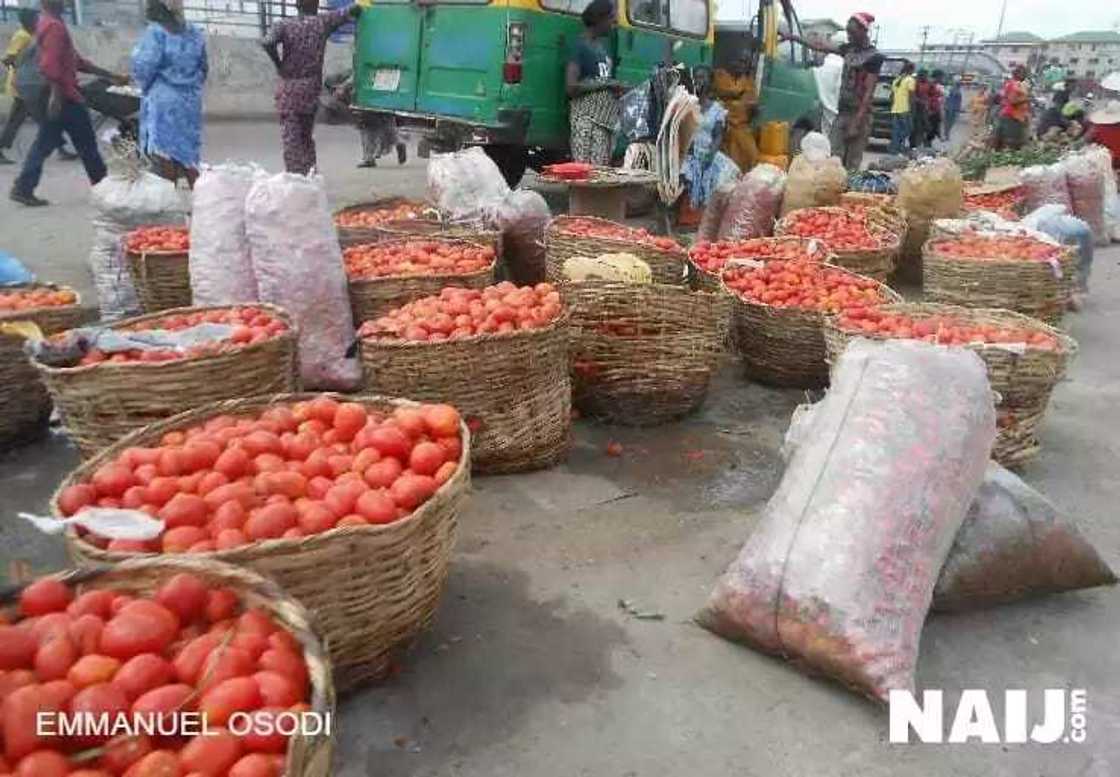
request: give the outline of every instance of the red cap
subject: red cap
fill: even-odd
[[[869,29],[871,25],[875,22],[875,17],[871,13],[865,12],[855,12],[851,17],[865,29]]]

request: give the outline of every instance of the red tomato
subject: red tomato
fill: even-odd
[[[20,612],[25,616],[30,617],[64,611],[73,599],[72,593],[68,586],[58,580],[50,578],[43,578],[30,584],[22,591],[19,602]]]
[[[35,655],[38,648],[37,640],[25,629],[14,626],[0,626],[0,670],[27,669],[32,668]]]
[[[199,709],[207,718],[211,725],[224,725],[234,712],[247,712],[261,706],[261,695],[257,684],[252,677],[235,677],[226,680],[210,688],[202,696],[199,702]]]
[[[227,777],[279,777],[280,772],[274,760],[267,755],[260,753],[251,753],[241,758],[230,770]]]
[[[184,773],[179,762],[178,755],[170,750],[156,750],[146,755],[134,764],[125,772],[123,777],[183,777]]]
[[[70,772],[70,764],[66,757],[54,750],[38,750],[24,757],[17,765],[13,777],[64,777]]]
[[[151,741],[146,735],[141,733],[134,737],[123,735],[112,739],[104,745],[102,754],[97,763],[103,769],[114,775],[123,775],[129,767],[151,752],[153,748]]]
[[[142,653],[129,659],[118,670],[112,680],[112,684],[121,691],[131,703],[148,692],[171,682],[176,673],[172,665],[161,656],[151,653]]]
[[[162,585],[156,594],[155,599],[178,617],[180,623],[189,623],[201,616],[205,608],[209,589],[203,581],[192,574],[181,573],[175,575]]]
[[[206,735],[196,736],[187,743],[179,754],[180,763],[185,771],[197,772],[208,777],[224,777],[233,765],[242,755],[243,749],[241,740],[225,729],[217,728]]]
[[[71,668],[79,658],[78,648],[68,634],[54,634],[47,637],[40,645],[35,655],[34,664],[35,671],[40,681],[57,680],[66,678]]]
[[[60,510],[64,516],[72,516],[84,507],[91,505],[96,501],[97,493],[93,486],[86,484],[79,484],[66,487],[60,494],[58,502]]]
[[[119,689],[107,683],[88,686],[77,693],[70,702],[70,710],[74,715],[88,714],[95,717],[103,714],[109,716],[110,720],[129,711],[129,701]],[[73,740],[80,746],[92,746],[106,741],[108,737],[89,736],[87,737],[77,737]]]
[[[94,654],[84,656],[72,665],[66,678],[75,688],[80,689],[111,681],[121,666],[121,662],[116,659],[106,656]]]

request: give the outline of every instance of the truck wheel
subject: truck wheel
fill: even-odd
[[[483,147],[488,156],[495,162],[509,186],[514,188],[521,181],[528,164],[528,150],[525,146],[509,145],[491,145]]]

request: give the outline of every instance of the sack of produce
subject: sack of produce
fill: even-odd
[[[836,367],[832,388],[823,400],[797,420],[803,429],[778,489],[766,507],[759,524],[716,587],[698,619],[703,626],[727,638],[794,661],[800,667],[829,676],[874,699],[885,702],[891,689],[912,690],[921,632],[941,567],[983,477],[995,431],[995,416],[983,363],[973,353],[912,342],[871,343],[860,339],[847,350]]]
[[[1028,211],[1034,210],[1044,205],[1050,204],[1063,205],[1071,213],[1073,209],[1065,167],[1060,163],[1043,165],[1034,165],[1024,168],[1020,173],[1020,178],[1025,194],[1025,206]]]
[[[593,280],[629,283],[648,284],[652,282],[652,275],[648,264],[632,254],[619,253],[615,254],[604,254],[597,257],[572,257],[566,260],[563,266],[565,278],[569,281],[584,281]]]
[[[718,238],[722,240],[741,240],[771,235],[782,199],[787,175],[774,165],[759,164],[738,181],[728,201],[719,227]]]
[[[959,217],[963,207],[963,181],[959,167],[950,159],[938,158],[909,165],[901,174],[897,204],[907,215],[909,223],[899,262],[899,275],[908,281],[915,282],[921,279],[921,258],[922,247],[929,236],[931,224],[935,219]]]
[[[193,304],[203,306],[224,305],[257,301],[257,285],[253,270],[245,219],[246,198],[256,176],[263,174],[260,169],[252,165],[228,163],[204,168],[195,184],[193,195],[193,210],[190,229],[189,270]]]
[[[526,285],[544,282],[546,273],[544,235],[547,224],[551,217],[551,212],[544,198],[537,192],[525,189],[516,189],[504,198],[495,210],[492,218],[501,232],[502,244],[502,260],[511,280],[516,284]]]
[[[994,606],[1034,596],[1115,584],[1116,576],[1074,524],[1063,517],[1050,501],[1015,475],[997,464],[990,462],[985,478],[957,535],[934,590],[933,609],[937,611],[959,611]]]
[[[712,242],[717,240],[724,216],[730,199],[737,186],[738,181],[734,181],[717,188],[703,210],[695,239],[699,242]]]
[[[847,185],[847,173],[839,157],[829,156],[818,159],[808,152],[804,152],[793,159],[790,165],[780,212],[782,216],[801,208],[832,205],[837,204]]]
[[[1085,154],[1075,154],[1068,157],[1064,162],[1073,215],[1088,223],[1092,230],[1096,246],[1108,246],[1111,242],[1111,235],[1106,224],[1105,209],[1105,175],[1094,159]],[[1109,170],[1109,176],[1114,174]]]
[[[433,155],[427,168],[427,185],[428,199],[439,211],[457,219],[487,217],[509,193],[510,189],[499,169],[481,147],[474,146],[465,150],[452,153]]]
[[[260,300],[280,306],[291,315],[299,331],[299,359],[303,385],[309,388],[354,389],[361,380],[361,370],[357,359],[346,356],[355,335],[340,248],[328,208],[322,179],[284,173],[258,178],[246,198],[246,228]]]
[[[1084,221],[1067,213],[1063,205],[1045,205],[1027,215],[1023,220],[1024,224],[1075,250],[1077,254],[1077,290],[1087,292],[1095,253],[1093,232],[1089,225]]]
[[[91,203],[95,212],[92,220],[94,232],[89,262],[97,294],[102,319],[113,319],[140,313],[141,307],[133,281],[126,263],[122,240],[129,231],[141,226],[166,224],[179,225],[185,224],[188,206],[172,182],[145,171],[135,176],[114,174],[106,177],[91,189]]]

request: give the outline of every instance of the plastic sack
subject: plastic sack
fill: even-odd
[[[714,590],[697,621],[714,632],[838,680],[872,698],[885,701],[891,689],[912,689],[921,631],[940,570],[983,476],[995,434],[995,413],[984,363],[973,352],[908,341],[876,343],[856,338],[834,365],[831,389],[819,404],[796,418],[802,430],[779,487],[766,506],[760,522]]]
[[[544,282],[546,269],[544,235],[547,224],[551,217],[551,212],[545,200],[538,192],[520,189],[510,192],[494,210],[493,219],[502,234],[502,259],[512,281],[519,285],[529,285]]]
[[[0,286],[32,283],[36,278],[21,261],[12,255],[0,250]]]
[[[803,208],[834,205],[838,204],[842,193],[847,185],[848,175],[839,157],[828,157],[819,161],[813,161],[807,154],[803,153],[791,161],[785,187],[784,199],[781,204],[781,215]]]
[[[41,516],[23,512],[17,515],[29,522],[42,533],[50,535],[61,534],[70,526],[79,526],[101,537],[112,539],[144,541],[155,539],[161,535],[165,529],[165,522],[161,519],[155,518],[140,510],[99,507],[84,507],[77,515],[69,518],[61,519],[50,516]]]
[[[1062,244],[1074,247],[1078,251],[1077,278],[1077,289],[1087,292],[1095,253],[1093,232],[1086,222],[1076,217],[1069,215],[1062,205],[1045,205],[1028,214],[1022,221],[1024,225]]]
[[[246,197],[246,229],[260,301],[278,305],[290,314],[299,331],[299,357],[303,387],[310,389],[351,390],[361,381],[361,371],[357,359],[345,356],[356,337],[340,247],[328,207],[322,177],[284,173],[258,178]]]
[[[929,235],[931,222],[937,219],[958,217],[963,210],[964,198],[964,186],[960,168],[951,160],[944,158],[926,160],[910,165],[901,173],[896,204],[907,214],[908,228],[902,252],[903,261],[902,274],[916,278],[920,277],[920,264],[921,250]]]
[[[1105,177],[1099,167],[1092,158],[1083,153],[1069,156],[1065,161],[1068,188],[1072,207],[1071,212],[1090,226],[1097,246],[1108,246],[1111,241],[1110,232],[1105,222]]]
[[[989,464],[985,478],[957,535],[934,591],[933,609],[939,611],[959,611],[993,606],[1040,595],[1115,584],[1118,578],[1075,526],[1063,518],[1051,502],[1012,473],[994,462]]]
[[[748,174],[741,178],[730,196],[721,221],[718,236],[719,240],[740,240],[768,236],[772,234],[775,221],[787,187],[787,175],[774,165],[758,164]]]
[[[1098,168],[1104,184],[1104,225],[1110,240],[1114,241],[1120,239],[1120,204],[1118,200],[1118,188],[1111,153],[1107,148],[1099,145],[1093,145],[1080,152]]]
[[[703,210],[697,231],[696,242],[715,242],[718,238],[722,221],[731,197],[736,187],[737,182],[732,182],[716,189]]]
[[[620,99],[620,132],[627,141],[634,142],[652,139],[655,135],[651,121],[651,86],[648,79],[623,95]]]
[[[427,188],[428,200],[440,210],[454,218],[481,218],[489,215],[509,193],[510,189],[498,167],[480,147],[472,147],[462,151],[446,154],[434,154],[429,162],[427,172]]]
[[[264,174],[258,167],[232,163],[203,168],[195,184],[190,240],[190,275],[193,303],[200,306],[237,304],[257,301],[257,284],[254,275],[245,224],[245,201],[256,176]]]
[[[1026,210],[1034,210],[1046,204],[1062,205],[1070,212],[1074,211],[1068,185],[1065,168],[1060,162],[1049,165],[1036,165],[1025,168],[1020,172],[1020,179],[1024,189]]]
[[[106,327],[79,327],[49,338],[28,340],[23,347],[35,361],[58,367],[74,366],[87,352],[95,349],[109,354],[133,351],[174,350],[183,353],[196,346],[219,342],[232,336],[235,328],[231,324],[205,323],[179,330],[152,329],[135,331],[127,330],[117,330]]]
[[[108,320],[139,314],[141,306],[124,258],[123,238],[130,231],[141,226],[185,223],[188,210],[187,202],[171,181],[143,171],[137,175],[109,175],[91,189],[91,202],[94,213],[92,220],[94,231],[89,263],[98,297],[101,319]]]
[[[830,141],[826,136],[818,132],[808,132],[801,141],[800,148],[802,153],[808,161],[816,163],[822,162],[828,159],[832,153]]]

